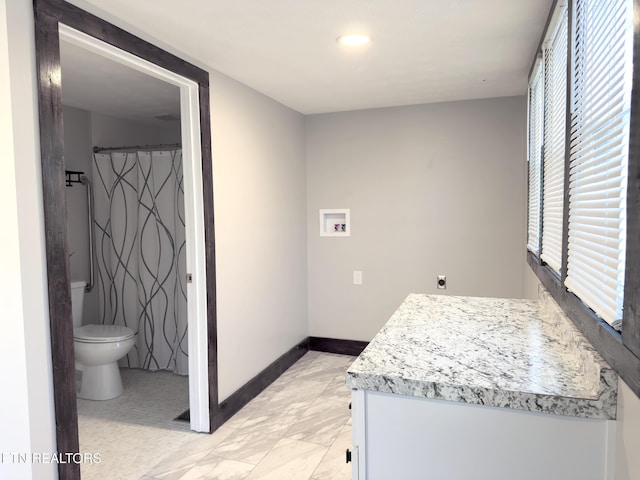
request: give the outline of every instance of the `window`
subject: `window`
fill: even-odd
[[[632,76],[633,30],[633,3],[629,0],[577,0],[575,9],[574,72],[572,82],[572,117],[570,149],[568,251],[566,286],[608,323],[622,318],[625,256],[626,206],[626,185]]]
[[[529,90],[529,207],[528,248],[557,273],[561,273],[563,253],[567,253],[563,284],[601,318],[611,324],[622,318],[626,240],[626,180],[629,143],[630,104],[632,80],[633,32],[633,0],[575,0],[573,4],[572,55],[572,77],[567,81],[568,41],[567,6],[560,1],[545,36],[542,65],[534,69]],[[571,114],[570,137],[566,142],[566,117],[568,99]],[[565,179],[565,152],[569,150],[569,178]],[[568,206],[564,205],[564,188],[568,188]],[[567,235],[567,251],[563,252],[563,234]],[[568,224],[564,225],[565,211],[568,207]],[[567,83],[571,89],[571,98],[567,99]]]
[[[632,94],[640,95],[640,65],[633,65],[633,56],[640,57],[640,44],[633,46],[634,35],[640,37],[640,23],[633,25],[634,0],[557,0],[541,43],[542,66],[537,58],[529,84],[528,147],[530,190],[527,259],[533,270],[566,313],[636,394],[640,394],[640,317],[640,249],[640,168],[640,131],[634,125],[640,124],[640,100],[632,100]],[[532,156],[531,145],[538,141],[539,117],[532,116],[541,107],[543,115],[540,165]],[[540,74],[543,81],[543,106],[539,106],[535,91]],[[539,216],[532,210],[533,200],[539,202]]]
[[[528,152],[529,176],[528,211],[528,225],[527,246],[531,252],[538,254],[540,247],[539,243],[540,231],[540,196],[541,178],[540,173],[542,146],[543,102],[542,66],[539,61],[533,73],[529,88]]]
[[[544,77],[544,124],[543,147],[543,180],[542,233],[541,258],[558,274],[561,268],[563,223],[565,147],[566,133],[568,25],[567,9],[565,4],[559,8],[551,36],[543,45]]]

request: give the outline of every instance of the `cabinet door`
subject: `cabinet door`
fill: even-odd
[[[358,390],[352,390],[352,442],[353,444],[351,453],[352,469],[352,480],[366,480],[366,463],[365,459],[366,455],[366,407],[365,403],[366,399],[365,392]]]
[[[360,409],[364,404],[365,420],[364,430],[359,423],[354,441],[360,445],[360,480],[364,469],[367,480],[409,479],[414,480],[566,480],[570,479],[591,480],[613,479],[606,466],[614,460],[614,449],[607,439],[614,438],[615,421],[563,416],[399,395],[367,391],[358,404]],[[353,420],[355,427],[359,413],[357,409]]]

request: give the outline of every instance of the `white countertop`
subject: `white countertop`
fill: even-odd
[[[539,300],[504,299],[410,294],[347,372],[347,384],[350,388],[571,416],[614,419],[616,414],[617,376],[564,314],[547,292],[543,290]]]

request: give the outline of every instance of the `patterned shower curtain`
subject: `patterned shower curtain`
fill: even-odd
[[[121,362],[121,366],[154,370],[164,369],[180,374],[188,374],[185,236],[182,161],[182,150],[94,153],[93,176],[95,202],[94,223],[95,228],[96,282],[101,323],[125,325],[137,332],[136,345]]]

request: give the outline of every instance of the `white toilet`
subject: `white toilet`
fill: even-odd
[[[106,400],[118,397],[123,393],[123,387],[117,362],[128,353],[135,343],[135,332],[130,328],[119,325],[112,325],[94,324],[82,325],[82,311],[86,282],[71,282],[72,310],[74,333],[74,344],[78,390],[76,395],[80,398],[94,400]]]

